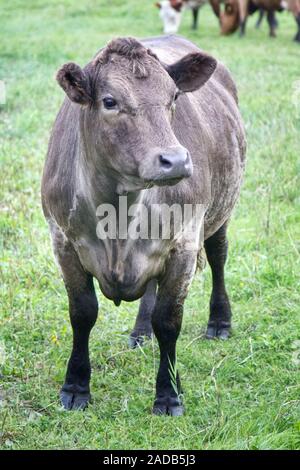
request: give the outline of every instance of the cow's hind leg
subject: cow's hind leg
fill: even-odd
[[[69,300],[69,312],[73,333],[73,346],[71,355],[68,363],[65,381],[60,393],[61,403],[66,410],[84,409],[87,405],[91,398],[89,385],[91,372],[89,356],[89,338],[90,332],[97,319],[98,307],[97,299],[95,294],[92,276],[84,271],[77,255],[70,243],[62,241],[62,237],[55,236],[53,241],[56,255],[62,270],[63,277]]]
[[[157,280],[153,280],[148,283],[146,291],[140,302],[139,311],[136,320],[134,328],[130,335],[129,340],[129,345],[131,348],[135,348],[143,343],[143,337],[151,338],[152,332],[151,318],[155,303],[156,297]]]
[[[206,335],[208,339],[216,338],[225,339],[229,337],[231,325],[231,308],[225,286],[224,272],[224,268],[227,256],[228,244],[226,234],[226,222],[215,234],[205,241],[205,248],[207,257],[212,273],[212,282],[213,284],[210,302],[210,315]]]

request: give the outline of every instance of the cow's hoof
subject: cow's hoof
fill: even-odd
[[[151,339],[152,335],[152,331],[138,332],[133,331],[130,335],[128,341],[129,348],[134,349],[143,345],[145,341]]]
[[[62,405],[65,410],[82,410],[86,409],[91,400],[91,396],[89,392],[68,391],[62,389],[60,392],[60,400]]]
[[[165,398],[160,398],[155,400],[152,412],[154,415],[161,416],[166,415],[175,417],[182,416],[184,413],[184,408],[179,398],[173,398],[167,397]]]
[[[217,339],[226,340],[230,337],[231,329],[231,325],[228,323],[223,322],[218,324],[213,322],[209,323],[206,332],[205,337],[210,340],[213,339]]]

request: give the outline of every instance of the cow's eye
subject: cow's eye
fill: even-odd
[[[180,95],[180,91],[177,91],[174,97],[174,101],[176,101]]]
[[[231,15],[233,13],[233,9],[232,5],[228,4],[225,6],[225,10],[228,15]]]
[[[117,105],[117,103],[115,99],[111,97],[107,97],[103,99],[103,103],[105,108],[109,110],[114,109]]]

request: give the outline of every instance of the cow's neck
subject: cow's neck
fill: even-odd
[[[128,209],[132,204],[137,204],[141,201],[143,192],[142,190],[136,190],[125,193],[122,190],[123,185],[122,176],[118,174],[110,168],[103,165],[99,169],[95,164],[91,163],[92,159],[88,159],[84,154],[80,158],[78,172],[79,170],[79,192],[84,195],[85,199],[88,201],[90,209],[95,214],[98,207],[103,204],[111,204],[115,209],[118,216],[120,205],[120,196],[126,196]],[[130,186],[126,181],[126,187]]]

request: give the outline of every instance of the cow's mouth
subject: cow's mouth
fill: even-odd
[[[152,180],[152,186],[156,186],[155,185],[160,187],[167,186],[174,186],[184,179],[183,177],[175,177],[177,178],[163,179]]]
[[[189,178],[193,173],[193,166],[189,163],[185,165],[179,169],[174,169],[171,167],[169,172],[167,167],[157,175],[148,178],[144,178],[145,184],[149,186],[160,186],[158,187],[167,186],[173,186],[177,184],[184,179]]]
[[[140,184],[130,185],[120,184],[117,189],[117,193],[119,196],[123,196],[133,192],[145,190],[150,189],[156,186],[160,187],[173,186],[177,185],[181,181],[186,177],[175,177],[173,178],[168,178],[162,179],[164,178],[143,179]]]

